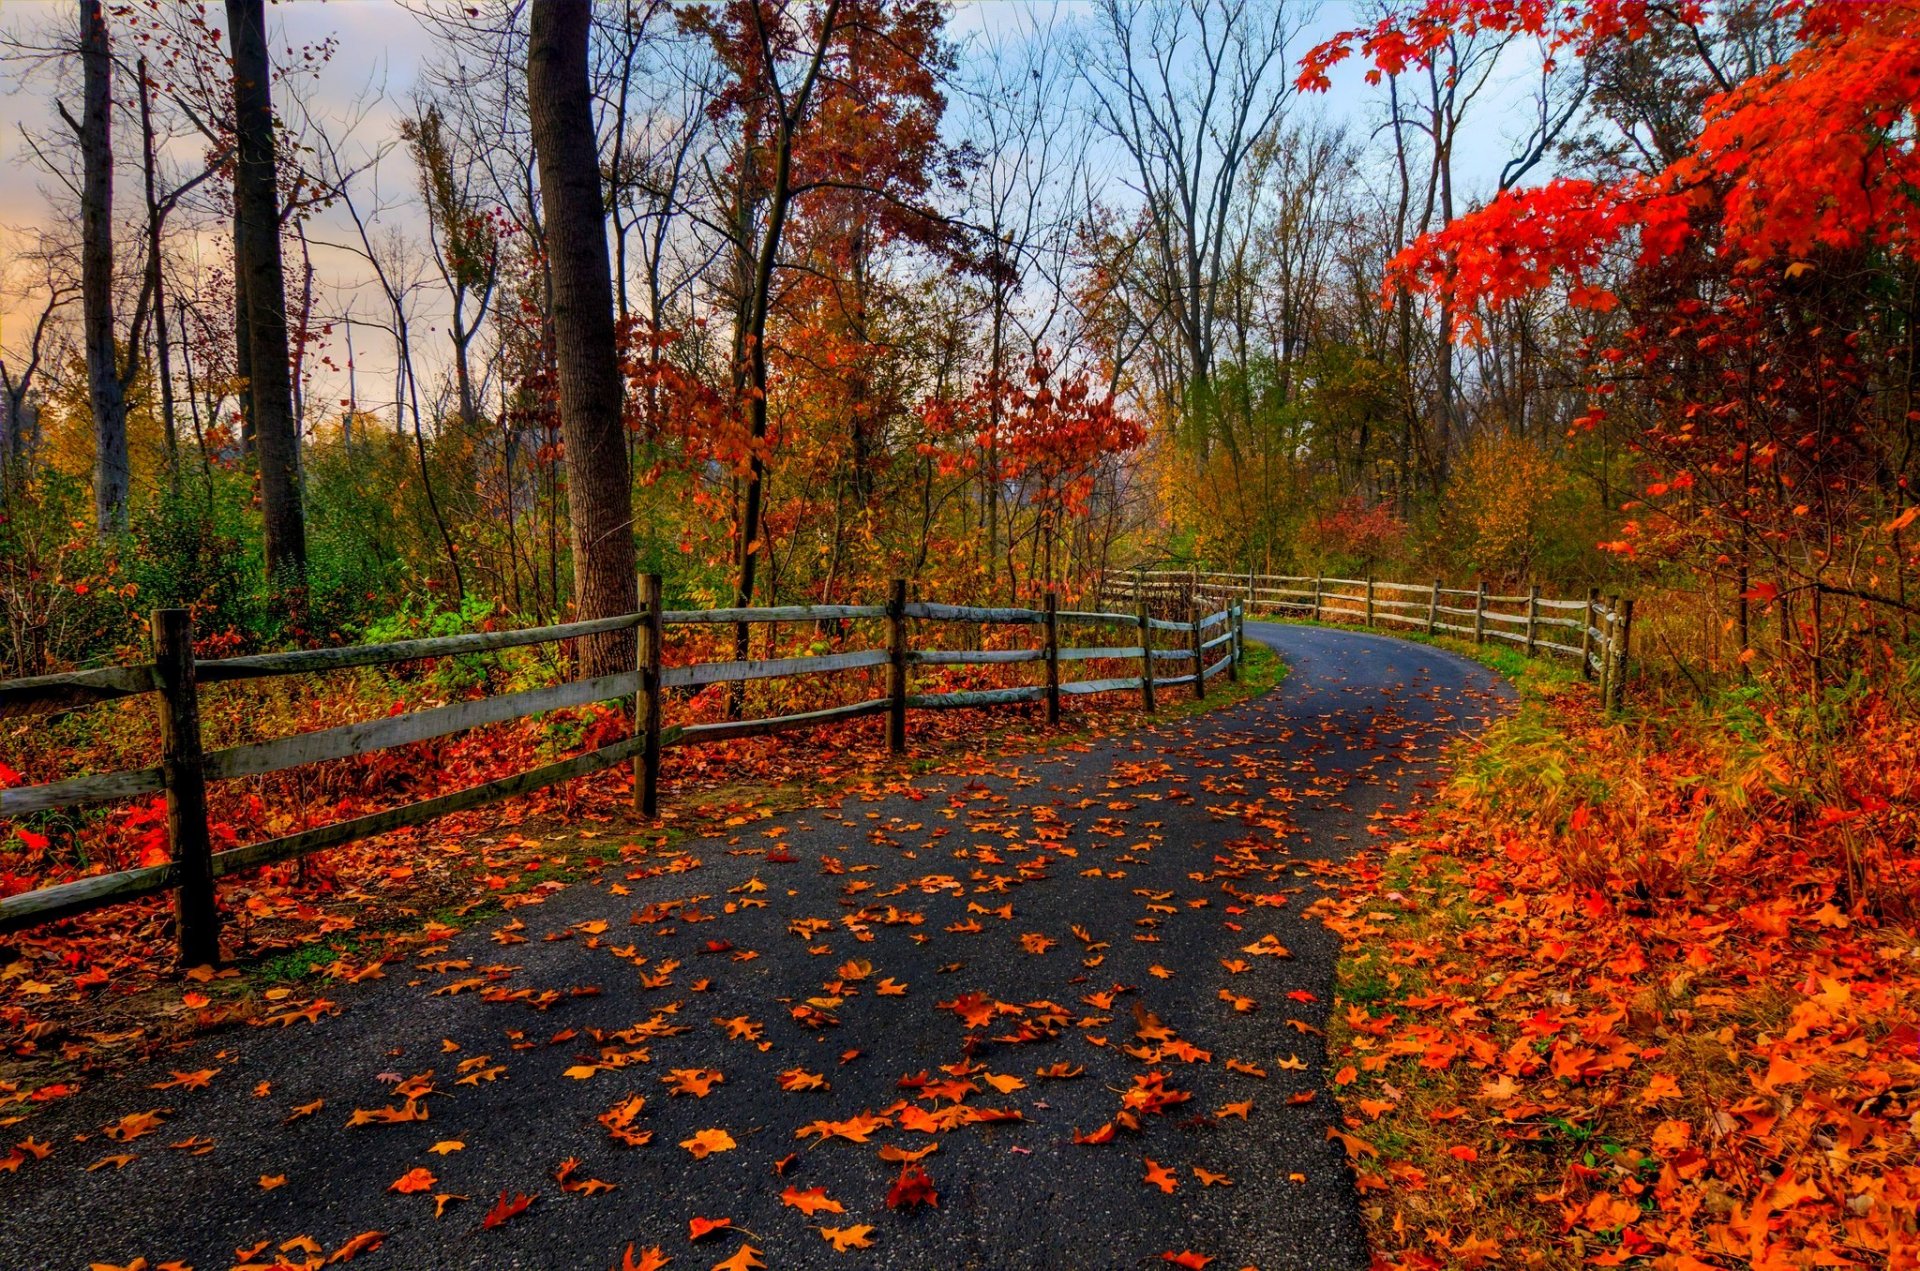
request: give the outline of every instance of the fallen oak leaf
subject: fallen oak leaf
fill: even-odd
[[[392,1183],[387,1190],[405,1195],[413,1194],[428,1190],[434,1186],[438,1180],[432,1173],[423,1167],[416,1167]]]
[[[435,1219],[438,1220],[443,1217],[447,1207],[453,1202],[469,1200],[469,1196],[462,1194],[441,1193],[434,1196],[435,1206]]]
[[[900,1176],[890,1188],[885,1202],[890,1209],[904,1209],[924,1204],[939,1208],[938,1196],[930,1176],[922,1166],[916,1163],[904,1164]]]
[[[710,1271],[757,1271],[766,1267],[766,1263],[760,1258],[760,1250],[748,1244],[743,1244],[733,1256],[714,1266]]]
[[[715,1233],[732,1229],[732,1220],[729,1216],[713,1219],[695,1216],[689,1220],[689,1242],[696,1242]]]
[[[636,1246],[630,1243],[624,1252],[620,1266],[610,1271],[661,1271],[672,1259],[657,1245],[638,1253],[636,1260]]]
[[[351,1261],[362,1253],[372,1252],[378,1249],[384,1241],[385,1233],[378,1231],[366,1231],[349,1239],[333,1252],[326,1260],[326,1265],[337,1265]]]
[[[731,1150],[738,1145],[728,1132],[723,1129],[714,1128],[697,1132],[692,1138],[680,1141],[679,1145],[687,1150],[697,1159],[703,1159],[711,1154]]]
[[[1177,1178],[1170,1170],[1149,1158],[1143,1158],[1147,1170],[1142,1181],[1148,1185],[1157,1187],[1167,1194],[1173,1193],[1177,1186]]]
[[[844,1252],[854,1248],[864,1249],[873,1247],[871,1235],[874,1230],[873,1226],[861,1224],[843,1228],[825,1227],[819,1228],[821,1235],[832,1244],[836,1252]]]
[[[910,1150],[892,1145],[883,1145],[879,1151],[879,1159],[891,1163],[907,1163],[921,1160],[937,1151],[940,1146],[937,1141],[915,1150]]]
[[[510,1199],[506,1191],[502,1189],[497,1200],[484,1217],[481,1226],[483,1230],[496,1228],[522,1213],[537,1199],[538,1193],[531,1194],[517,1193]]]
[[[783,1204],[796,1208],[809,1217],[821,1212],[838,1214],[846,1212],[841,1203],[828,1197],[826,1187],[815,1187],[802,1191],[790,1185],[782,1193],[780,1198]]]
[[[1170,1251],[1160,1254],[1161,1261],[1183,1268],[1187,1271],[1202,1271],[1213,1260],[1212,1256],[1200,1254],[1189,1249],[1176,1253]]]

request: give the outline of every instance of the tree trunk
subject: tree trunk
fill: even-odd
[[[551,324],[554,337],[578,618],[587,619],[631,612],[637,607],[630,472],[625,444],[608,250],[589,77],[590,0],[532,0],[528,57],[529,115],[539,174],[552,293]],[[634,667],[634,641],[624,632],[583,642],[584,673],[592,677]]]
[[[113,292],[111,100],[112,65],[105,17],[99,0],[81,0],[80,7],[84,97],[80,134],[83,168],[82,207],[82,277],[84,341],[95,438],[94,489],[97,529],[102,536],[126,529],[130,480],[125,401],[115,342]]]
[[[262,0],[226,0],[233,60],[236,148],[234,188],[237,221],[242,228],[235,274],[245,280],[246,324],[241,335],[249,352],[253,434],[258,457],[267,571],[287,608],[295,613],[304,608],[306,555],[300,479],[298,423],[293,411],[278,203],[270,76]]]

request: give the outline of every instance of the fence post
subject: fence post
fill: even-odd
[[[1625,685],[1630,673],[1630,649],[1632,621],[1634,602],[1630,596],[1620,600],[1618,625],[1616,635],[1617,646],[1615,671],[1609,686],[1611,698],[1609,705],[1612,710],[1619,710],[1623,704]]]
[[[1142,707],[1149,714],[1153,714],[1156,709],[1154,678],[1154,643],[1147,601],[1142,593],[1137,593],[1138,626],[1142,655]]]
[[[1430,597],[1426,626],[1426,635],[1431,638],[1437,635],[1437,618],[1441,589],[1441,580],[1437,578],[1433,582]]]
[[[1590,683],[1593,678],[1591,662],[1593,625],[1596,617],[1595,612],[1598,589],[1590,587],[1587,594],[1583,618],[1580,647],[1580,661],[1582,678]]]
[[[1239,625],[1241,608],[1238,601],[1230,603],[1226,627],[1228,637],[1229,661],[1227,671],[1229,681],[1236,683],[1240,680],[1240,630]]]
[[[190,967],[218,962],[220,925],[213,880],[190,610],[182,608],[160,608],[152,613],[152,635],[160,709],[159,714],[168,839],[174,872],[176,933],[181,966]]]
[[[1484,645],[1485,631],[1485,617],[1487,598],[1487,586],[1482,578],[1477,584],[1474,631],[1474,640],[1476,645]]]
[[[1617,642],[1617,617],[1619,605],[1618,594],[1607,597],[1599,657],[1600,685],[1600,702],[1603,710],[1608,709],[1611,701],[1611,690],[1614,674],[1613,660]]]
[[[1527,616],[1525,652],[1528,659],[1536,655],[1537,637],[1539,588],[1537,582],[1530,583],[1527,601]]]
[[[890,753],[903,754],[907,746],[905,739],[908,676],[906,618],[904,611],[906,600],[906,579],[896,579],[892,581],[887,609],[890,657],[890,697],[887,736]]]
[[[1190,608],[1190,622],[1192,657],[1196,701],[1205,697],[1204,657],[1201,647],[1202,639],[1200,619],[1201,609],[1196,596]]]
[[[634,759],[634,803],[636,811],[648,818],[657,817],[662,710],[660,680],[664,635],[662,577],[656,573],[649,573],[642,578],[641,600],[643,615],[638,631],[637,665],[636,728],[642,735],[642,750]]]
[[[1375,584],[1373,575],[1369,573],[1365,580],[1365,625],[1370,628],[1375,625]]]
[[[1045,661],[1047,717],[1049,725],[1058,724],[1060,719],[1059,652],[1057,621],[1057,594],[1050,590],[1045,595]]]
[[[1322,618],[1322,579],[1317,576],[1313,580],[1314,586],[1312,612],[1312,621],[1319,622]]]

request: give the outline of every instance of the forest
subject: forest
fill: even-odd
[[[0,10],[0,867],[0,1197],[48,1161],[34,1127],[125,1065],[243,1024],[337,1025],[335,996],[512,911],[623,875],[643,942],[702,905],[642,889],[726,856],[789,865],[786,814],[831,798],[928,800],[928,771],[1030,780],[1023,765],[1153,737],[1164,768],[1122,757],[1105,785],[1072,767],[1052,805],[1165,811],[1060,828],[1025,794],[1026,850],[1151,830],[1122,857],[1145,881],[1196,790],[1239,830],[1204,870],[1146,884],[1133,938],[1157,1005],[1137,1005],[1120,1112],[1063,1151],[1149,1135],[1197,1066],[1184,1012],[1296,1026],[1278,1045],[1325,1169],[1224,1157],[1194,1168],[1193,1203],[1322,1205],[1374,1266],[1920,1267],[1920,648],[1913,639],[1920,492],[1920,5],[1836,0],[716,0],[42,0]],[[1128,1025],[1115,988],[973,987],[965,972],[934,1011],[968,1029],[953,1080],[901,1078],[949,1132],[1023,1119],[937,1090],[1025,1087],[968,1065],[981,1053],[1077,1028],[1047,990]],[[287,770],[197,766],[267,742],[476,707],[491,693],[544,705]],[[1169,1208],[1134,1254],[1181,1266],[1348,1265],[1332,1248],[1275,1256],[1233,1216],[1196,1228]],[[678,1251],[625,1234],[594,1265],[759,1267],[781,1242],[701,1215]],[[377,814],[543,765],[559,776],[497,808],[394,831]],[[889,810],[807,861],[854,908],[860,845],[948,854]],[[932,1222],[932,1163],[889,1145],[869,1223]],[[1288,901],[1335,942],[1256,999],[1268,916]],[[173,655],[187,675],[205,912],[188,914]],[[25,922],[8,904],[145,870],[157,881],[123,906]],[[951,942],[1046,870],[975,843],[978,902],[932,940]],[[874,970],[858,959],[769,1009],[814,1036]],[[1211,893],[1240,944],[1175,948],[1176,887]],[[420,1231],[373,1219],[271,1266],[347,1261]],[[678,1032],[662,997],[653,1024],[566,1071],[565,1089]],[[365,839],[288,858],[232,856],[358,816]],[[1483,638],[1489,593],[1524,599],[1526,658]],[[646,733],[644,760],[574,781],[567,760]],[[493,1179],[480,1240],[521,1219],[537,1194]],[[1091,916],[1013,946],[1039,960],[1062,939],[1101,965]],[[880,1098],[819,1141],[916,1125]],[[1578,667],[1535,656],[1540,613],[1572,631]],[[840,1174],[773,1214],[842,1214]],[[1308,778],[1337,729],[1375,757]],[[1175,1177],[1150,1157],[1116,1187],[1173,1197]],[[53,796],[111,772],[131,781],[82,810]],[[748,720],[798,711],[824,726],[775,742]],[[645,1146],[634,1102],[598,1118],[621,1146]],[[738,1146],[727,1130],[686,1128],[694,1161]],[[726,873],[728,921],[769,902]],[[1099,678],[1060,710],[1062,658]],[[1272,718],[1317,689],[1372,697]],[[476,636],[381,660],[351,649]],[[1440,623],[1445,597],[1475,597],[1469,628]],[[824,954],[828,920],[779,911]],[[803,1067],[781,1071],[781,1092],[828,1089]],[[538,696],[619,675],[620,694]],[[531,1180],[572,1198],[580,1164]],[[387,1112],[424,1121],[430,1081]],[[1351,631],[1336,675],[1320,626]],[[823,1228],[841,1254],[877,1227]],[[642,981],[672,990],[666,944]],[[1425,615],[1391,628],[1376,595]],[[601,623],[542,643],[510,632]]]

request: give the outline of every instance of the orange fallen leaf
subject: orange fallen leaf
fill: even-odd
[[[657,1245],[636,1254],[636,1246],[630,1243],[624,1251],[621,1264],[617,1271],[661,1271],[672,1259]]]
[[[717,1232],[729,1230],[732,1228],[732,1220],[729,1216],[713,1219],[695,1216],[689,1220],[689,1242],[698,1241]]]
[[[755,1271],[767,1266],[760,1256],[760,1250],[748,1244],[743,1244],[735,1254],[722,1262],[715,1265],[710,1271]]]
[[[828,1197],[826,1187],[815,1187],[802,1191],[789,1185],[782,1193],[780,1198],[783,1204],[796,1208],[809,1217],[821,1212],[839,1214],[845,1212],[841,1203]]]
[[[723,1129],[716,1128],[699,1131],[692,1138],[680,1141],[679,1145],[687,1150],[697,1159],[703,1159],[711,1154],[731,1150],[738,1145],[728,1132]]]
[[[856,1225],[843,1228],[838,1228],[822,1226],[819,1230],[822,1236],[831,1243],[837,1252],[844,1252],[854,1248],[864,1249],[873,1247],[871,1236],[874,1228],[868,1225]]]
[[[436,1184],[438,1180],[432,1173],[423,1167],[415,1167],[390,1185],[388,1190],[402,1194],[413,1194],[428,1190]]]
[[[1146,1172],[1142,1181],[1149,1185],[1157,1187],[1165,1193],[1170,1194],[1174,1192],[1177,1186],[1177,1178],[1170,1170],[1158,1164],[1150,1158],[1145,1158]]]

